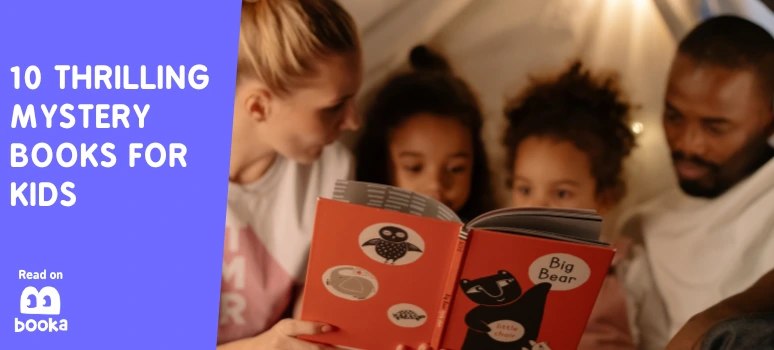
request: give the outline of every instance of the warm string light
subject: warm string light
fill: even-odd
[[[633,133],[637,135],[641,134],[644,130],[644,125],[640,122],[635,122],[631,125],[631,129]]]

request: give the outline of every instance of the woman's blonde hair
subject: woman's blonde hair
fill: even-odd
[[[244,0],[242,5],[237,73],[238,82],[247,79],[256,79],[267,86],[272,92],[280,94],[287,93],[298,84],[300,79],[312,73],[313,62],[331,53],[341,53],[360,50],[360,42],[353,19],[335,0]]]

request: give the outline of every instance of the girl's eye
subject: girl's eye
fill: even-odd
[[[467,169],[467,167],[463,166],[456,166],[458,167],[453,167],[449,169],[450,172],[454,174],[457,174],[465,172]]]
[[[418,173],[422,171],[422,165],[413,165],[411,166],[404,166],[404,169],[412,173]]]
[[[570,191],[564,190],[558,190],[556,194],[558,199],[569,199],[573,197],[573,195]]]
[[[522,195],[527,196],[530,194],[531,190],[529,187],[525,186],[517,186],[516,188],[517,192],[521,194]]]

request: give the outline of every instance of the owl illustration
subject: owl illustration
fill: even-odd
[[[378,231],[381,238],[377,238],[371,239],[362,244],[363,247],[372,245],[375,246],[376,252],[379,256],[385,258],[385,264],[390,263],[394,265],[395,261],[405,256],[409,251],[422,253],[422,250],[416,246],[408,242],[408,233],[404,230],[400,228],[392,226],[385,226]]]

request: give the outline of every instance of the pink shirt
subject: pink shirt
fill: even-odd
[[[257,335],[272,327],[281,317],[291,304],[293,289],[303,283],[316,205],[318,197],[331,197],[336,179],[351,179],[352,163],[350,154],[341,144],[335,143],[324,150],[319,161],[307,166],[298,164],[279,156],[262,178],[253,184],[245,185],[229,184],[228,203],[227,207],[218,337],[218,345]]]

